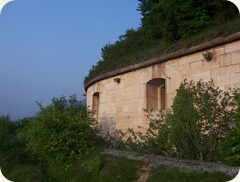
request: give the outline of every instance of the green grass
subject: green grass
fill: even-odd
[[[101,155],[101,165],[98,172],[88,172],[87,168],[82,164],[76,164],[69,167],[67,169],[62,166],[42,167],[38,164],[30,164],[24,163],[20,164],[15,162],[5,163],[1,162],[1,168],[2,172],[6,178],[12,181],[17,182],[83,182],[127,182],[136,181],[138,178],[137,174],[141,170],[143,166],[143,162],[132,160],[121,157],[115,157],[107,155]],[[152,168],[149,175],[148,182],[190,182],[223,182],[231,180],[233,178],[219,172],[210,173],[204,172],[206,173],[185,172],[181,171],[177,168],[164,166],[159,166],[161,167]]]
[[[42,167],[40,165],[11,163],[3,164],[1,162],[1,168],[2,172],[6,178],[12,181],[17,182],[65,182],[69,181],[74,182],[112,182],[116,181],[121,182],[133,181],[137,179],[137,173],[138,169],[140,169],[143,164],[142,162],[130,160],[125,158],[119,158],[103,155],[105,156],[101,156],[102,164],[98,172],[90,172],[81,164],[76,164],[71,166],[66,169],[62,166]]]
[[[88,75],[85,78],[84,84],[86,85],[88,82],[98,76],[107,72],[122,68],[141,62],[143,62],[152,58],[170,53],[178,50],[182,48],[188,48],[192,46],[200,44],[218,37],[225,37],[232,34],[240,31],[240,17],[236,18],[223,24],[215,23],[211,26],[205,27],[207,28],[195,35],[189,35],[188,37],[184,37],[179,40],[175,42],[167,42],[160,38],[148,38],[142,30],[138,30],[131,35],[133,36],[123,41],[117,41],[108,51],[109,57],[103,58],[104,61],[98,63],[90,70]]]
[[[160,166],[151,170],[150,175],[148,179],[148,182],[193,182],[224,182],[228,181],[232,179],[232,177],[231,177],[219,172],[208,173],[208,172],[201,173],[191,172],[184,172],[179,170],[179,169],[172,167]]]

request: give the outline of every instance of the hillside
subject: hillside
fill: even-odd
[[[138,0],[140,1],[138,9],[142,14],[142,25],[136,30],[130,29],[126,30],[125,34],[120,36],[118,41],[112,44],[105,44],[102,49],[102,59],[98,61],[96,65],[94,65],[85,78],[84,83],[85,85],[94,78],[104,73],[129,66],[141,62],[146,61],[154,57],[172,52],[184,47],[190,47],[208,41],[217,37],[226,36],[240,31],[240,20],[237,8],[232,4],[228,2],[216,1],[206,2],[202,2],[200,7],[196,0],[182,2],[178,8],[174,5],[166,3],[165,5],[173,6],[176,10],[174,11],[165,12],[163,4],[158,1],[148,1],[153,3],[151,4],[146,4],[147,1],[142,0]],[[194,7],[197,8],[201,8],[201,14],[192,12]],[[175,0],[173,1],[176,3],[179,1]],[[211,9],[215,9],[214,13]],[[169,28],[174,25],[174,28]],[[145,9],[147,6],[148,10]]]

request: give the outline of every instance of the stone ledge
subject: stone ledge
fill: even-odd
[[[230,176],[236,176],[240,170],[240,166],[238,167],[232,167],[222,164],[207,162],[200,161],[194,160],[190,160],[174,158],[169,157],[159,156],[147,154],[142,155],[136,152],[126,151],[112,150],[108,149],[101,153],[103,154],[107,154],[112,155],[118,157],[125,157],[129,159],[138,160],[151,164],[155,166],[164,165],[172,166],[180,168],[182,170],[192,171],[201,173],[206,172],[221,172],[226,174]]]

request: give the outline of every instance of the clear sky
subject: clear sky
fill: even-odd
[[[136,28],[140,26],[141,13],[137,11],[138,0],[16,0],[9,3],[4,7],[0,16],[0,115],[9,115],[14,120],[34,115],[39,109],[34,101],[42,101],[44,106],[50,104],[53,97],[67,96],[77,94],[79,100],[84,99],[83,95],[84,91],[83,85],[83,81],[92,66],[101,59],[101,48],[108,42],[113,43],[129,28]]]

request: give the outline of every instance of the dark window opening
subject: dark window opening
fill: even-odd
[[[97,117],[99,113],[99,92],[97,92],[93,94],[93,108],[92,106],[93,113],[93,115],[94,113]]]

